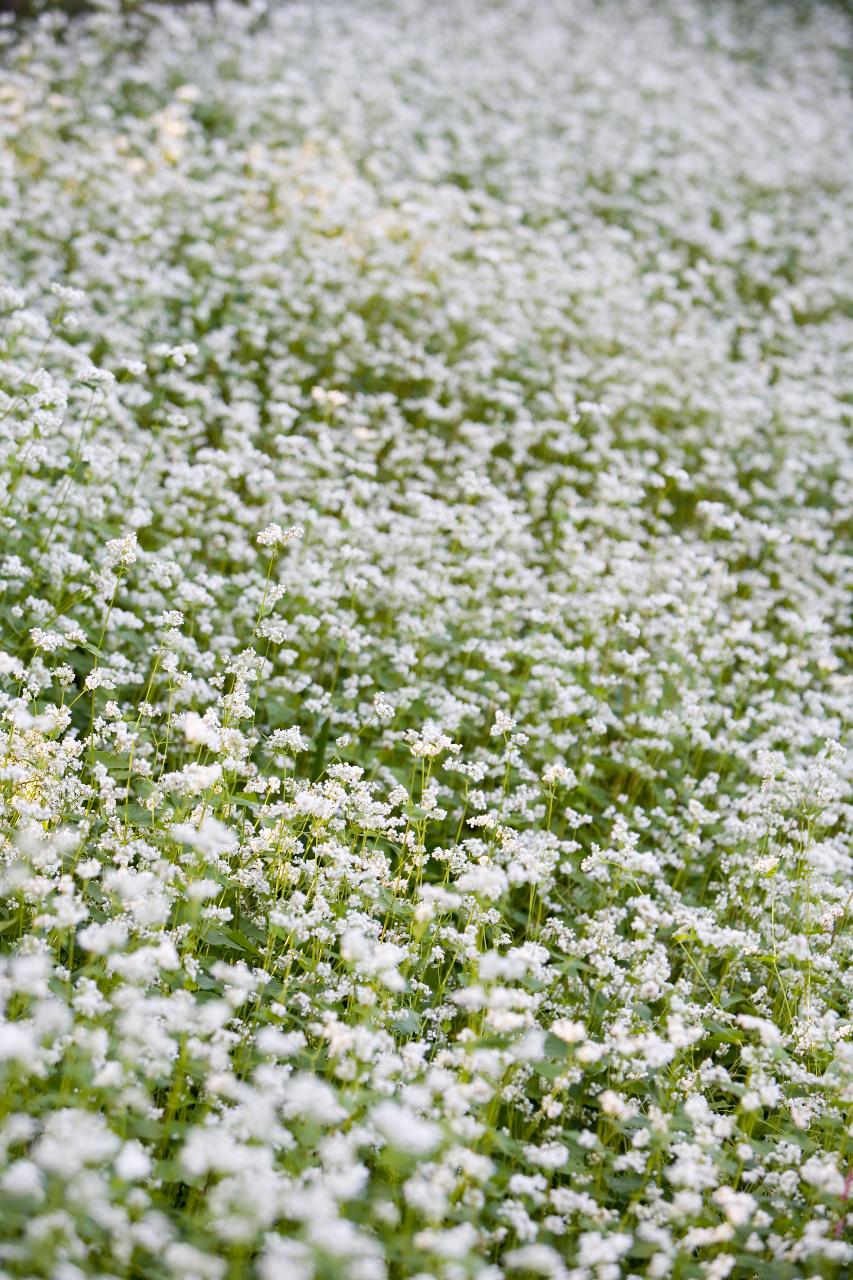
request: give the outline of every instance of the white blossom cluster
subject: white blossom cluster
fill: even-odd
[[[853,1273],[853,1062],[849,722],[850,311],[853,118],[844,71],[851,30],[840,6],[688,0],[335,0],[135,6],[104,0],[86,13],[0,29],[0,1280],[829,1280]]]

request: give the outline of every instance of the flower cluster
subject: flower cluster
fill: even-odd
[[[3,1280],[667,1280],[829,1280],[853,1269],[853,1061],[848,630],[849,400],[850,172],[845,19],[839,9],[689,0],[468,0],[464,6],[397,3],[128,6],[105,0],[83,14],[0,26],[0,1269]]]

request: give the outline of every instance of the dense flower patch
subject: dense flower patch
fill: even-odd
[[[849,704],[850,401],[850,109],[844,76],[847,23],[836,9],[690,2],[317,2],[57,16],[5,33],[0,82],[0,1006],[0,1277],[60,1280],[524,1280],[834,1278],[853,1268],[850,775],[843,748]]]

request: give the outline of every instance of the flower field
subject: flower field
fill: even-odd
[[[109,0],[83,15],[0,24],[0,1280],[828,1280],[853,1274],[853,878],[849,733],[853,136],[846,60],[852,28],[840,7],[682,0],[368,0],[122,7]]]

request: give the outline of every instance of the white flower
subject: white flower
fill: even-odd
[[[310,743],[298,727],[290,727],[285,729],[277,729],[270,736],[268,740],[268,746],[275,750],[284,750],[293,754],[301,753],[309,749]]]
[[[171,828],[171,835],[173,839],[193,847],[205,855],[219,855],[233,848],[236,843],[236,836],[225,824],[208,813],[198,825],[191,822],[176,824]]]
[[[260,546],[280,547],[302,537],[304,532],[302,526],[292,526],[288,528],[283,528],[279,524],[272,522],[257,534],[256,541]]]
[[[764,1046],[782,1044],[783,1034],[775,1024],[766,1019],[744,1014],[735,1016],[736,1024],[746,1030],[753,1030],[757,1032],[761,1041]]]
[[[567,1018],[561,1018],[552,1023],[550,1029],[551,1034],[568,1044],[582,1043],[586,1036],[586,1025],[581,1021],[574,1021]]]
[[[138,1141],[131,1141],[124,1144],[114,1162],[114,1166],[119,1177],[125,1181],[138,1181],[145,1178],[149,1173],[152,1167],[152,1161],[149,1155]]]
[[[507,891],[509,882],[506,874],[502,868],[492,865],[481,865],[468,870],[458,877],[454,885],[460,892],[476,894],[490,901],[494,901],[500,898]]]
[[[44,1198],[43,1177],[42,1172],[33,1161],[25,1159],[19,1159],[11,1163],[0,1176],[0,1189],[11,1197],[24,1197],[39,1201]]]
[[[834,1156],[815,1153],[804,1162],[800,1170],[800,1176],[802,1180],[825,1196],[837,1198],[841,1195],[845,1187],[845,1178],[838,1169],[836,1160]]]
[[[511,732],[516,727],[516,721],[503,711],[498,708],[495,713],[495,718],[490,730],[490,735],[493,737],[505,735]]]
[[[0,675],[10,675],[19,680],[23,676],[25,668],[21,660],[5,652],[0,652]]]
[[[737,1228],[746,1224],[758,1208],[758,1202],[753,1195],[746,1192],[737,1192],[730,1188],[723,1186],[714,1192],[712,1198],[722,1209],[729,1222]]]
[[[283,1109],[285,1116],[302,1118],[324,1126],[329,1126],[340,1123],[346,1117],[346,1112],[339,1102],[330,1086],[320,1079],[304,1073],[300,1073],[289,1078],[284,1085],[283,1094]]]
[[[95,668],[87,675],[84,686],[87,691],[91,691],[99,688],[112,689],[116,688],[116,684],[109,674],[101,668]]]
[[[163,786],[168,790],[173,790],[184,795],[199,795],[216,786],[222,778],[222,765],[218,763],[207,765],[192,763],[185,766],[182,770],[164,775],[163,780]]]
[[[181,1276],[183,1280],[222,1280],[226,1271],[226,1264],[224,1260],[204,1252],[185,1242],[173,1241],[167,1245],[164,1254],[165,1262],[175,1276]]]
[[[547,1244],[528,1244],[510,1251],[504,1257],[505,1265],[511,1270],[524,1271],[547,1277],[551,1280],[567,1280],[569,1274],[558,1252]]]
[[[427,724],[421,731],[407,730],[405,736],[410,748],[411,754],[417,758],[435,758],[445,750],[454,755],[461,751],[461,745],[454,742],[435,725]]]
[[[85,293],[80,289],[64,285],[58,282],[52,282],[50,286],[51,293],[55,296],[63,303],[69,305],[78,305],[84,302],[86,298]]]
[[[293,1057],[304,1047],[306,1042],[304,1034],[300,1031],[284,1032],[274,1026],[265,1026],[259,1030],[255,1041],[259,1052],[277,1057]]]
[[[380,692],[374,696],[373,704],[376,715],[380,721],[387,721],[393,719],[395,712],[395,708],[387,699],[384,694]]]
[[[222,738],[220,726],[217,724],[215,716],[207,712],[204,717],[193,711],[188,711],[183,718],[183,730],[185,739],[188,743],[202,745],[213,751],[218,751],[221,746]]]
[[[620,1121],[625,1121],[631,1118],[636,1112],[636,1105],[625,1099],[613,1090],[605,1090],[598,1097],[599,1106],[604,1114]]]
[[[138,557],[138,549],[137,536],[134,531],[125,536],[107,541],[106,548],[105,564],[109,567],[121,566],[126,567],[135,563]]]
[[[579,1248],[578,1259],[582,1266],[593,1266],[616,1263],[631,1247],[633,1241],[631,1234],[616,1231],[605,1234],[597,1232],[582,1232],[579,1237]]]
[[[434,1123],[418,1116],[408,1108],[389,1100],[377,1104],[370,1113],[371,1121],[389,1144],[414,1155],[426,1155],[433,1151],[443,1139],[440,1128]]]

